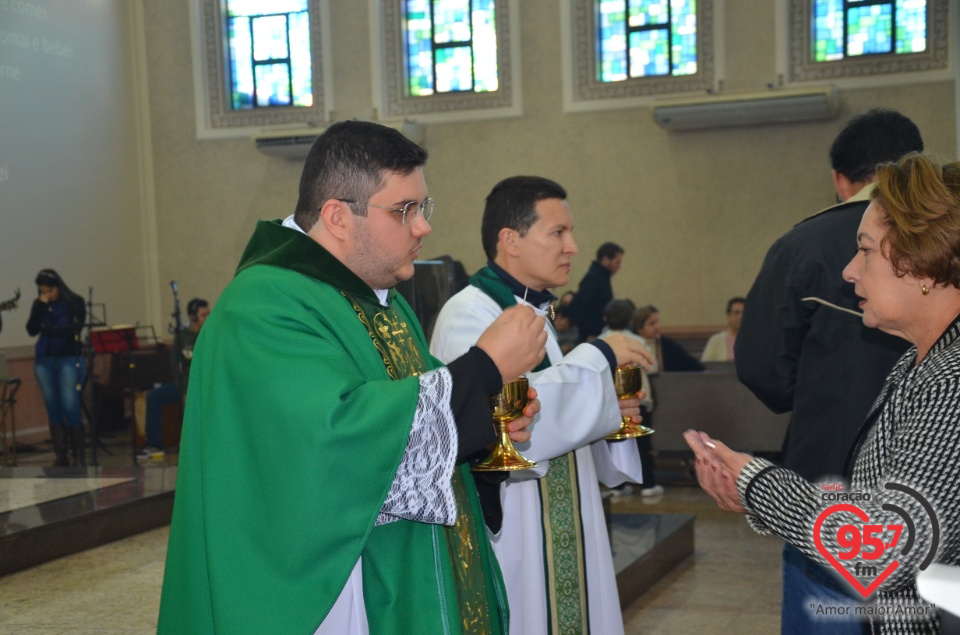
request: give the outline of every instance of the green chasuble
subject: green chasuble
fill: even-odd
[[[407,445],[419,397],[419,374],[441,365],[431,356],[416,317],[403,299],[391,290],[384,308],[370,288],[311,238],[276,222],[260,222],[246,249],[234,280],[228,285],[202,331],[193,357],[158,629],[160,634],[312,634],[327,615],[357,562],[362,557],[364,603],[371,634],[451,633],[506,633],[508,623],[502,579],[484,530],[478,498],[466,464],[455,467],[452,482],[458,506],[457,523],[452,527],[402,520],[374,526]]]

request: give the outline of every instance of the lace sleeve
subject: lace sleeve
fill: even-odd
[[[452,391],[452,377],[445,367],[421,375],[419,399],[407,445],[395,478],[375,524],[380,525],[402,519],[428,523],[453,525],[457,512],[451,481],[457,453],[457,433],[450,402]]]

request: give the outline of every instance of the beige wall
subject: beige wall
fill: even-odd
[[[570,285],[575,287],[601,241],[616,240],[627,249],[623,270],[614,280],[616,295],[660,306],[666,325],[720,324],[726,299],[747,291],[771,242],[797,222],[834,201],[826,151],[848,116],[879,105],[898,109],[917,121],[931,151],[953,158],[956,146],[953,81],[843,92],[841,116],[826,122],[676,133],[656,127],[647,108],[569,115],[562,114],[559,0],[524,0],[520,3],[524,116],[513,119],[427,126],[425,145],[432,155],[425,174],[438,206],[424,256],[452,253],[472,271],[484,263],[478,235],[483,197],[498,179],[521,173],[544,175],[558,180],[568,189],[582,252],[575,263]],[[256,219],[286,216],[295,204],[300,165],[258,153],[249,139],[196,142],[187,0],[144,0],[160,281],[179,280],[186,296],[202,295],[214,300],[227,282]],[[335,118],[372,118],[367,2],[331,2],[334,69]],[[757,89],[775,77],[774,5],[766,0],[726,1],[726,84],[734,89]]]
[[[55,268],[73,290],[87,298],[91,286],[95,303],[105,305],[107,320],[113,324],[149,323],[153,295],[149,293],[149,244],[143,178],[143,139],[139,136],[135,45],[133,3],[115,0],[108,2],[0,3],[0,92],[0,302],[9,299],[18,287],[22,294],[19,309],[4,314],[0,348],[30,345],[31,341],[24,328],[36,291],[33,281],[40,268]],[[31,46],[12,44],[23,40]]]

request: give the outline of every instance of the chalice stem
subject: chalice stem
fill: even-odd
[[[509,434],[509,426],[511,420],[501,420],[497,421],[499,439],[488,458],[482,462],[473,466],[473,471],[508,471],[528,469],[537,466],[536,462],[527,460],[515,448]]]

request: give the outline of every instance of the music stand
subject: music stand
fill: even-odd
[[[5,352],[0,351],[0,444],[2,444],[2,465],[17,466],[17,452],[15,410],[16,396],[21,384],[20,378],[10,376]],[[7,434],[8,420],[11,437],[11,446],[7,442]]]
[[[124,327],[91,329],[89,334],[94,353],[100,354],[130,352],[140,349],[139,342],[136,331],[137,327],[131,326]]]
[[[86,391],[94,371],[94,362],[95,354],[90,337],[90,331],[96,328],[107,327],[106,303],[93,303],[93,289],[91,285],[88,289],[88,295],[86,306],[87,323],[83,326],[87,329],[87,336],[83,341],[84,358],[86,362],[86,371],[84,375],[80,393],[81,407],[90,425],[91,441],[91,461],[90,465],[94,467],[98,466],[97,455],[97,447],[101,448],[108,454],[113,454],[102,443],[99,438],[100,401],[96,397],[96,390],[94,386],[94,416],[90,412],[85,399]]]

